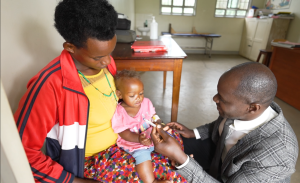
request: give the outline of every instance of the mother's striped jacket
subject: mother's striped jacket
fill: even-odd
[[[89,111],[89,100],[85,94],[74,63],[69,53],[64,50],[61,55],[52,61],[30,80],[27,86],[27,91],[20,101],[19,106],[14,116],[19,133],[21,139],[36,182],[58,182],[67,183],[72,182],[75,176],[83,178],[85,150],[88,117]],[[112,75],[116,75],[116,64],[111,56],[111,64],[107,67]],[[40,151],[46,138],[46,142],[47,156]]]

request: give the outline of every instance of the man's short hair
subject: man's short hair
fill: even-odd
[[[86,42],[88,38],[94,38],[102,41],[106,41],[110,40],[114,37],[117,24],[117,20],[118,16],[113,6],[109,4],[106,0],[62,0],[57,6],[55,10],[55,26],[57,30],[66,41],[73,44],[78,48],[86,47]]]
[[[269,105],[273,101],[277,91],[277,83],[276,79],[274,75],[270,69],[264,65],[256,62],[248,62],[236,66],[232,68],[228,71],[223,74],[224,75],[228,74],[232,74],[240,79],[240,81],[234,93],[238,97],[244,100],[247,104],[253,103],[257,103],[265,105]]]

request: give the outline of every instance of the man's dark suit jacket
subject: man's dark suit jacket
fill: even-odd
[[[221,177],[223,182],[229,183],[233,182],[235,183],[258,182],[256,183],[268,182],[272,183],[279,182],[285,183],[290,182],[291,175],[295,172],[295,166],[298,155],[298,144],[296,136],[290,125],[284,117],[281,108],[274,101],[271,105],[272,109],[278,113],[278,116],[251,132],[238,141],[228,152],[222,164],[221,171]],[[204,171],[200,165],[194,160],[191,157],[189,163],[184,167],[177,171],[190,182],[195,183],[212,183],[219,182]],[[218,132],[219,126],[223,118],[219,117],[217,120],[209,124],[204,125],[197,128],[202,139],[212,138],[212,139],[216,144],[219,139],[219,134]]]

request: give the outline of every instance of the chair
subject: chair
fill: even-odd
[[[271,58],[272,54],[272,50],[268,50],[262,49],[260,51],[256,62],[259,62],[262,54],[263,56],[264,54],[264,58],[262,64],[266,65],[268,68]]]
[[[256,62],[259,62],[260,60],[261,55],[264,55],[264,58],[262,64],[266,65],[267,67],[269,66],[272,54],[273,46],[272,46],[271,50],[269,50],[261,49]],[[288,40],[285,39],[275,39],[271,42],[284,42]]]

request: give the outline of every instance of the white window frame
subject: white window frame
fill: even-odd
[[[170,15],[185,16],[195,16],[196,14],[197,0],[195,0],[195,2],[194,6],[185,6],[185,0],[183,0],[183,5],[181,6],[177,6],[173,5],[173,0],[172,0],[171,5],[162,5],[162,0],[160,0],[160,15]],[[193,8],[194,12],[193,14],[188,13],[190,14],[188,14],[183,12],[181,13],[174,13],[172,12],[173,8],[174,7],[178,7],[183,9],[184,11],[184,8]],[[162,12],[162,7],[169,7],[171,8],[171,12],[169,13]]]
[[[247,17],[247,15],[252,3],[252,0],[249,0],[248,6],[247,9],[232,8],[228,8],[228,6],[229,0],[227,0],[227,3],[226,8],[222,9],[224,8],[217,8],[217,6],[218,0],[216,2],[214,14],[215,17],[230,18],[243,18]],[[226,15],[227,10],[235,10],[235,12],[236,14],[238,10],[242,10],[247,12],[246,13],[245,16],[235,15],[237,14],[233,15]],[[225,10],[225,14],[223,15],[216,15],[216,10]]]

